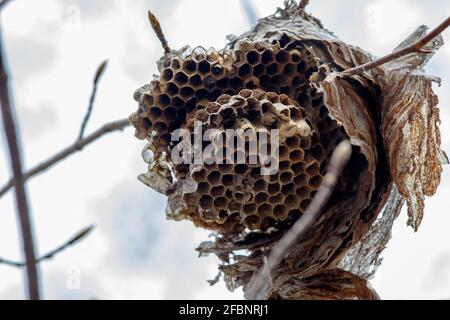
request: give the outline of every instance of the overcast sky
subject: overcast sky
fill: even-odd
[[[107,58],[110,62],[100,85],[93,115],[86,131],[92,131],[104,123],[126,117],[138,108],[132,98],[134,90],[149,81],[157,70],[155,62],[162,55],[162,49],[149,27],[146,12],[150,7],[159,18],[171,46],[176,49],[186,45],[222,48],[227,34],[241,34],[250,27],[239,0],[98,0],[14,0],[1,14],[2,30],[9,59],[17,116],[20,122],[26,168],[33,165],[75,140],[89,97],[93,75],[100,62]],[[81,228],[94,223],[98,227],[88,238],[40,267],[44,297],[48,299],[163,299],[167,298],[216,299],[242,298],[242,291],[228,292],[222,282],[211,288],[205,280],[214,278],[217,272],[217,261],[214,257],[198,258],[194,248],[208,237],[208,232],[193,227],[190,223],[167,221],[165,217],[165,199],[139,182],[136,177],[147,168],[139,155],[144,143],[134,138],[132,128],[120,133],[113,133],[42,175],[31,180],[28,186],[39,253],[44,253],[65,241]],[[445,168],[441,185],[436,196],[427,200],[424,220],[418,234],[407,227],[405,211],[397,220],[393,238],[384,254],[384,262],[372,283],[384,299],[450,298],[450,213],[447,206],[450,193],[450,170]],[[389,52],[419,25],[424,24],[434,27],[450,14],[450,1],[446,0],[339,0],[312,0],[309,10],[342,39],[378,55]],[[440,98],[443,148],[450,151],[450,31],[445,31],[444,36],[447,43],[429,64],[426,71],[442,78],[442,86],[435,89]],[[22,260],[12,192],[0,200],[0,257]],[[20,299],[24,297],[22,272],[0,264],[0,299]],[[253,0],[259,17],[273,13],[283,0]],[[0,184],[9,177],[5,143],[1,132],[3,146],[0,161]],[[80,289],[74,288],[71,281],[75,275],[80,275]]]

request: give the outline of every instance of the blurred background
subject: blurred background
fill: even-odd
[[[134,90],[148,82],[157,71],[155,62],[164,53],[148,23],[147,10],[151,8],[159,19],[171,47],[177,49],[185,45],[223,48],[227,34],[239,34],[251,28],[244,8],[249,5],[254,6],[257,16],[262,17],[273,13],[277,7],[283,5],[282,0],[161,0],[147,1],[101,0],[14,0],[1,13],[2,30],[9,61],[16,108],[22,136],[25,168],[34,165],[75,140],[90,94],[95,68],[105,59],[109,59],[109,66],[101,81],[93,114],[86,132],[93,131],[104,123],[126,117],[138,108],[132,97]],[[242,299],[242,290],[230,294],[222,282],[212,287],[206,282],[217,275],[217,259],[213,257],[199,258],[194,250],[200,242],[208,239],[208,232],[194,228],[189,222],[174,222],[165,220],[165,198],[140,183],[136,177],[147,169],[139,154],[145,143],[133,138],[134,130],[129,128],[123,132],[112,133],[42,175],[30,180],[28,185],[38,252],[44,253],[58,246],[83,227],[93,223],[97,228],[88,238],[40,266],[43,298],[52,299]],[[384,253],[384,260],[372,283],[383,299],[450,299],[450,213],[448,207],[450,192],[450,171],[446,166],[438,193],[426,202],[425,217],[417,234],[406,226],[406,213],[402,212],[394,227],[393,238]],[[339,0],[312,0],[307,11],[321,19],[325,26],[344,41],[361,47],[378,56],[388,53],[422,23],[434,28],[450,14],[450,0]],[[434,88],[440,99],[443,149],[450,151],[450,30],[443,34],[446,44],[429,63],[427,72],[442,78],[442,86]],[[12,192],[0,199],[0,257],[22,261]],[[22,270],[0,264],[0,299],[21,299],[25,297]],[[1,131],[0,185],[10,178],[5,140]]]

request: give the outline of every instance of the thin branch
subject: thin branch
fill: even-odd
[[[310,0],[301,0],[298,6],[298,10],[300,11],[304,11],[306,7],[307,6],[308,6]]]
[[[39,164],[30,170],[24,173],[24,179],[27,180],[34,176],[43,172],[69,156],[75,153],[81,151],[85,147],[98,139],[103,136],[111,132],[115,131],[122,130],[130,125],[129,120],[127,119],[123,119],[121,120],[115,121],[104,125],[89,135],[56,153],[56,154]],[[14,186],[13,180],[11,178],[4,186],[0,188],[0,198]]]
[[[13,0],[4,0],[0,2],[0,11],[4,9],[4,8],[8,3],[12,1]]]
[[[101,63],[97,69],[93,82],[93,86],[92,90],[88,107],[82,123],[80,129],[78,140],[80,140],[83,138],[86,127],[89,120],[92,112],[97,90],[98,83],[106,69],[109,60],[105,60],[105,61]]]
[[[283,258],[291,247],[318,217],[321,212],[323,207],[327,202],[333,191],[339,177],[343,169],[351,156],[351,144],[347,141],[343,141],[337,146],[332,155],[328,170],[318,191],[306,211],[302,216],[281,239],[278,243],[272,250],[263,268],[252,280],[246,292],[246,298],[253,300],[258,300],[265,299],[271,283],[271,274],[275,267],[279,265]]]
[[[13,174],[13,184],[15,187],[16,207],[20,224],[20,228],[22,236],[22,244],[26,263],[26,267],[28,286],[28,295],[30,300],[40,300],[38,275],[35,258],[35,250],[28,201],[27,194],[25,188],[25,180],[22,169],[22,158],[18,131],[14,119],[14,114],[12,98],[12,93],[10,90],[6,64],[6,52],[4,51],[1,24],[0,26],[0,96],[2,116],[6,138],[8,144],[11,167]]]
[[[391,61],[412,53],[424,53],[423,47],[426,45],[438,36],[447,28],[450,26],[450,15],[448,18],[428,34],[412,44],[404,48],[393,52],[387,55],[364,64],[344,71],[340,74],[343,76],[349,76],[361,73],[380,66]]]
[[[154,14],[150,11],[148,11],[148,17],[151,25],[153,29],[161,43],[165,53],[169,53],[172,51],[171,50],[165,37],[160,24],[158,20]]]
[[[254,4],[252,0],[241,0],[240,2],[246,18],[250,27],[252,27],[256,24],[258,20],[258,16],[257,11]]]
[[[68,248],[74,245],[83,239],[89,234],[91,233],[94,228],[94,224],[83,229],[76,234],[63,244],[52,250],[46,254],[35,260],[37,264],[42,262],[48,260],[52,259],[56,255]],[[21,268],[25,266],[26,264],[22,262],[17,262],[6,259],[0,258],[0,264],[4,264],[9,266]]]

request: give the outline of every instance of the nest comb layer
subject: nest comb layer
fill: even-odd
[[[202,244],[198,249],[201,254],[216,253],[222,262],[221,269],[231,290],[242,285],[246,286],[263,264],[264,258],[288,229],[304,212],[321,183],[334,148],[343,139],[351,140],[353,147],[352,156],[319,220],[291,249],[272,277],[284,293],[273,292],[267,297],[289,298],[289,290],[298,279],[329,279],[332,283],[340,273],[335,268],[350,248],[364,238],[384,205],[395,181],[403,196],[412,199],[422,199],[424,194],[431,194],[438,184],[426,188],[427,176],[440,177],[440,141],[437,127],[438,113],[429,80],[397,71],[399,66],[376,68],[372,72],[345,78],[335,75],[341,71],[362,64],[373,59],[370,54],[342,42],[324,28],[318,20],[298,10],[294,2],[289,2],[274,15],[260,20],[254,29],[236,38],[223,50],[184,47],[180,50],[165,54],[158,63],[160,74],[134,94],[140,108],[130,117],[139,139],[148,139],[155,156],[149,170],[157,175],[168,186],[163,191],[168,197],[167,217],[177,220],[189,219],[196,225],[218,232],[215,241]],[[174,164],[170,155],[182,142],[171,141],[172,133],[179,128],[189,132],[187,140],[192,140],[196,121],[203,124],[202,130],[213,129],[216,135],[223,136],[228,128],[245,132],[269,132],[275,128],[280,130],[278,171],[262,176],[260,170],[266,166],[265,160],[251,161],[250,140],[241,150],[218,146],[210,156],[211,160],[219,153],[238,155],[243,153],[244,163],[230,163]],[[418,153],[426,156],[419,158],[407,147],[412,142],[404,140],[397,155],[391,143],[393,135],[422,124],[402,121],[391,123],[393,109],[404,119],[424,118],[429,127],[425,131],[437,144],[415,143],[426,148]],[[430,94],[419,99],[418,106],[427,102],[428,114],[422,114],[424,108],[405,109],[403,103],[408,100],[405,87],[414,85]],[[398,154],[416,163],[416,168],[427,167],[403,174]],[[420,223],[422,206],[410,207],[413,223]],[[424,191],[410,190],[413,179],[424,179]],[[313,288],[304,287],[302,295],[322,297]],[[358,287],[364,282],[357,279],[352,283]],[[248,255],[237,254],[244,249],[249,251]],[[344,278],[351,282],[355,279],[344,274]],[[410,68],[413,62],[403,61]],[[299,298],[298,292],[291,297]]]

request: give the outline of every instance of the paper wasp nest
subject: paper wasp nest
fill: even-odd
[[[201,254],[216,253],[222,262],[220,267],[230,289],[249,284],[253,276],[263,265],[264,258],[293,223],[304,214],[321,183],[328,166],[331,154],[338,143],[346,138],[352,142],[352,156],[318,221],[294,246],[273,275],[273,288],[267,298],[373,298],[377,296],[366,286],[366,280],[388,238],[392,223],[406,198],[411,224],[416,230],[422,218],[424,196],[434,194],[440,179],[441,167],[446,155],[440,150],[439,115],[436,98],[431,89],[432,80],[423,74],[421,68],[442,44],[441,37],[435,39],[422,54],[410,55],[357,75],[341,77],[340,72],[372,60],[372,56],[361,49],[345,44],[324,28],[319,21],[298,8],[296,2],[288,1],[285,8],[258,22],[254,29],[234,39],[222,50],[185,47],[165,54],[158,63],[160,75],[136,92],[135,98],[139,103],[138,111],[130,117],[138,138],[149,140],[148,150],[153,152],[148,172],[139,177],[143,182],[168,196],[167,216],[176,220],[190,219],[195,225],[216,232],[216,241],[203,243],[198,249]],[[191,145],[199,122],[201,135],[210,130],[226,144],[216,146],[200,163],[179,163],[172,156],[183,144]],[[265,145],[269,158],[272,154],[271,134],[277,128],[277,151],[271,159],[261,159],[251,144],[261,131],[269,137]],[[244,144],[236,147],[225,133],[230,129],[249,134]],[[358,258],[354,246],[364,247],[374,254],[355,268],[351,262]],[[229,163],[215,163],[217,153],[232,155],[233,160],[240,158],[245,161]],[[400,46],[406,46],[427,31],[422,26]],[[277,167],[269,175],[260,172],[269,162]],[[173,135],[180,129],[189,134],[175,141]],[[388,201],[388,207],[380,221],[374,223]],[[209,148],[203,142],[199,148],[203,155]],[[379,241],[378,233],[388,236]]]

